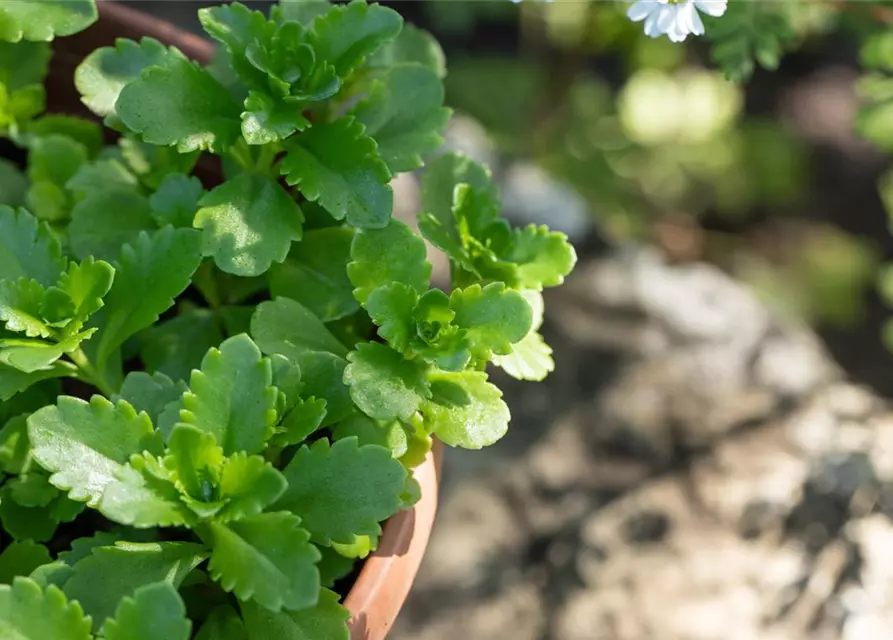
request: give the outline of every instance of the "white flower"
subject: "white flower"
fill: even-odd
[[[665,33],[672,42],[683,42],[689,34],[700,35],[704,34],[704,26],[698,11],[714,17],[723,16],[727,7],[727,0],[636,0],[627,12],[627,16],[635,22],[644,21],[644,32],[653,39]]]

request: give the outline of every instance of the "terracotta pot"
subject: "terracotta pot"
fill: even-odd
[[[350,615],[351,640],[384,640],[391,628],[408,594],[423,557],[436,511],[441,451],[441,444],[437,442],[425,463],[415,470],[415,476],[422,488],[422,499],[414,508],[397,514],[385,523],[378,551],[365,561],[356,581],[344,601]],[[190,58],[206,64],[212,59],[213,46],[209,41],[119,3],[107,0],[99,2],[100,20],[88,30],[74,36],[57,39],[54,44],[55,53],[47,80],[49,110],[93,117],[82,104],[73,83],[73,70],[93,49],[114,44],[116,38],[138,39],[146,35],[178,48]]]

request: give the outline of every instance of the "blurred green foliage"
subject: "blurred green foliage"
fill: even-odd
[[[501,24],[516,29],[517,50],[479,41],[465,57],[453,52],[446,82],[449,105],[482,124],[504,161],[534,160],[556,180],[582,195],[599,227],[612,238],[650,240],[663,219],[683,219],[695,227],[707,225],[700,250],[684,259],[712,259],[748,281],[787,312],[812,321],[846,325],[860,321],[866,292],[876,277],[880,253],[875,243],[851,236],[836,226],[809,222],[807,191],[813,178],[810,142],[775,113],[748,109],[747,83],[758,68],[777,69],[789,51],[813,49],[828,34],[842,32],[861,39],[880,30],[868,3],[819,3],[731,0],[725,16],[705,19],[707,37],[676,45],[665,38],[650,39],[625,16],[627,2],[486,2],[478,0],[444,0],[424,6],[429,17],[444,31],[479,38],[481,25]],[[868,76],[861,86],[867,105],[860,116],[863,130],[893,150],[893,35],[885,32],[883,42],[873,41],[869,53],[882,59],[880,78]],[[789,219],[804,222],[783,252],[769,251],[745,231],[766,228]],[[731,233],[711,233],[717,225]],[[889,286],[893,305],[893,274]]]

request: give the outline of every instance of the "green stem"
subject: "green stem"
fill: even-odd
[[[279,145],[270,143],[262,146],[259,155],[256,165],[257,171],[261,173],[269,173],[273,162],[279,150]]]
[[[247,172],[253,171],[254,164],[251,150],[241,137],[237,141],[228,151],[228,152],[233,161],[242,169]]]
[[[113,386],[104,378],[94,366],[81,348],[68,355],[71,359],[79,368],[84,380],[90,383],[102,392],[106,397],[111,398],[115,393]]]

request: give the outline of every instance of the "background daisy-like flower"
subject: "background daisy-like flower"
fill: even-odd
[[[683,42],[689,34],[700,35],[704,34],[704,27],[699,12],[715,17],[723,15],[727,7],[727,0],[636,0],[628,10],[627,17],[636,22],[644,21],[644,30],[647,35],[653,38],[666,34],[672,42]]]

